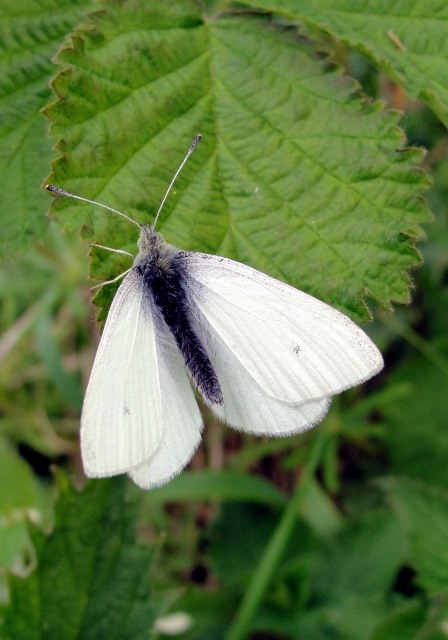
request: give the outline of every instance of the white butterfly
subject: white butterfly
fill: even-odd
[[[127,473],[140,487],[149,488],[165,483],[182,470],[191,458],[200,441],[202,421],[191,383],[218,418],[232,427],[260,435],[281,436],[304,431],[322,420],[329,407],[331,396],[368,379],[382,369],[383,362],[380,352],[362,330],[343,314],[311,296],[238,262],[214,255],[182,251],[167,243],[151,224],[140,227],[139,252],[116,294],[110,309],[87,388],[81,419],[81,445],[84,468],[88,477],[101,477]],[[180,170],[197,142],[198,136],[172,180],[161,206]],[[51,191],[85,200],[49,185]]]

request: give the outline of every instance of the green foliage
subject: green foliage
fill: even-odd
[[[422,484],[418,484],[403,480],[388,479],[382,482],[389,494],[393,507],[408,533],[409,545],[409,559],[418,572],[418,581],[427,591],[431,595],[439,595],[448,591],[448,549],[446,543],[446,533],[448,526],[448,493],[437,488]]]
[[[418,4],[410,0],[397,0],[392,4],[379,0],[360,0],[355,4],[349,0],[304,0],[297,4],[294,0],[246,0],[244,4],[276,12],[291,19],[300,20],[334,38],[338,39],[364,54],[398,84],[404,86],[409,93],[426,101],[444,123],[448,124],[448,88],[442,79],[448,72],[447,58],[448,48],[446,37],[448,14],[446,3],[442,0],[427,0]]]
[[[0,455],[1,459],[0,474],[0,582],[2,590],[6,590],[5,575],[7,571],[22,577],[26,576],[36,567],[36,553],[29,534],[28,522],[33,521],[40,527],[48,525],[47,520],[51,509],[48,492],[43,490],[29,467],[16,451],[1,437],[0,442]]]
[[[0,161],[0,207],[3,231],[0,243],[1,253],[12,257],[18,252],[25,252],[37,237],[42,237],[46,227],[44,214],[48,206],[46,197],[38,188],[45,174],[45,168],[53,158],[52,143],[46,136],[47,126],[39,111],[52,96],[47,83],[53,72],[52,58],[68,33],[79,21],[88,3],[75,0],[44,0],[38,3],[34,0],[4,0],[0,8],[0,79],[1,112],[0,129],[1,142]]]
[[[135,511],[138,506],[124,498],[124,483],[122,478],[89,484],[80,494],[61,476],[59,480],[60,497],[56,507],[56,521],[54,530],[48,537],[36,531],[33,536],[39,559],[38,568],[26,582],[17,578],[11,578],[10,585],[11,601],[4,627],[6,637],[17,639],[90,638],[146,638],[154,620],[149,593],[149,571],[153,556],[144,546],[136,546],[134,532]]]
[[[247,474],[229,471],[225,475],[215,472],[199,471],[194,473],[185,472],[182,477],[178,476],[166,485],[153,489],[147,498],[148,504],[157,504],[180,500],[203,500],[215,496],[227,501],[241,501],[245,500],[255,503],[259,502],[282,508],[286,502],[285,498],[277,488],[260,478],[248,476]]]
[[[447,497],[448,257],[447,67],[447,8],[441,0],[360,1],[246,0],[242,2],[110,0],[96,2],[4,0],[0,9],[0,141],[2,253],[10,259],[0,271],[0,504],[1,638],[165,638],[170,623],[181,640],[221,639],[324,640],[444,640],[448,617]],[[51,181],[70,191],[120,209],[143,223],[150,222],[191,139],[199,131],[203,137],[161,212],[160,231],[176,246],[231,256],[308,291],[363,321],[374,307],[380,320],[368,328],[386,355],[387,365],[381,376],[335,400],[325,423],[304,435],[265,441],[229,431],[210,421],[192,468],[161,488],[144,494],[123,478],[83,482],[77,437],[82,396],[97,340],[97,329],[89,330],[86,241],[135,252],[135,227],[103,210],[71,200],[54,201],[38,187],[53,165]],[[94,248],[89,271],[96,281],[113,277],[129,267],[129,259]],[[410,277],[410,270],[423,262],[416,245],[430,216],[423,194],[435,214],[421,249],[426,264]],[[95,297],[104,318],[114,289],[106,286]],[[385,314],[393,302],[409,302],[412,292],[415,303],[391,316]],[[51,205],[59,224],[49,224],[44,212]]]
[[[232,15],[206,16],[194,2],[143,3],[136,1],[106,6],[106,13],[93,16],[89,27],[82,26],[56,57],[63,70],[51,84],[59,99],[46,109],[61,154],[50,180],[70,190],[128,212],[140,222],[149,222],[154,216],[170,178],[192,136],[199,130],[205,138],[178,182],[178,193],[166,203],[160,226],[168,240],[184,248],[223,253],[282,278],[342,308],[361,320],[369,318],[364,299],[368,296],[385,305],[409,300],[409,281],[406,270],[420,262],[412,241],[421,234],[419,226],[428,216],[418,196],[426,185],[423,177],[414,167],[421,157],[417,150],[401,149],[404,139],[396,127],[398,115],[384,111],[379,103],[365,103],[356,93],[356,86],[333,67],[310,57],[311,46],[298,40],[295,31],[274,27],[267,18]],[[89,212],[69,200],[58,207],[63,226],[89,224],[91,238],[107,246],[129,248],[135,243],[135,229],[102,211]],[[103,278],[110,258],[94,265],[93,277]]]

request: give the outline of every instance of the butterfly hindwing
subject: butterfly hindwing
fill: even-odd
[[[156,450],[150,458],[128,473],[132,480],[141,487],[147,489],[167,482],[174,476],[180,472],[190,460],[200,441],[202,426],[202,418],[191,387],[184,361],[171,333],[161,319],[157,317],[155,325],[158,355],[163,430],[161,440]]]
[[[201,337],[206,347],[220,383],[224,400],[223,405],[212,405],[211,408],[217,417],[228,424],[238,429],[253,433],[273,436],[286,435],[304,431],[323,419],[328,409],[330,402],[330,398],[325,398],[300,404],[288,403],[277,399],[267,394],[251,376],[234,353],[220,338],[215,332],[213,327],[202,321],[200,329],[202,333]]]

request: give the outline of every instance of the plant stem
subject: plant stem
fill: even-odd
[[[286,508],[265,550],[260,562],[253,575],[247,591],[237,612],[235,619],[226,636],[226,640],[244,640],[251,626],[254,617],[268,589],[291,535],[296,520],[298,509],[306,491],[310,480],[314,475],[320,461],[323,448],[327,438],[326,432],[322,429],[314,442],[309,459],[298,482],[294,493]]]

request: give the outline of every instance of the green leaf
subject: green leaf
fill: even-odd
[[[207,500],[213,498],[218,498],[225,501],[246,501],[255,503],[268,504],[281,508],[285,506],[287,499],[273,484],[261,478],[234,471],[224,471],[220,472],[202,471],[190,472],[186,471],[165,485],[154,489],[145,496],[145,500],[150,504],[169,502],[177,502],[187,500]]]
[[[194,624],[191,629],[179,637],[183,640],[206,640],[224,638],[228,627],[229,621],[234,614],[235,608],[235,596],[234,592],[221,589],[202,589],[193,587],[185,591],[186,592],[176,605],[176,609],[187,612],[194,619]]]
[[[375,513],[355,522],[351,522],[330,545],[325,553],[317,570],[314,585],[313,602],[321,606],[327,622],[334,630],[332,637],[339,637],[349,640],[359,640],[367,638],[383,617],[387,609],[386,597],[393,584],[398,570],[404,559],[404,537],[400,527],[389,514]]]
[[[325,538],[329,538],[339,531],[343,523],[343,518],[328,494],[324,491],[319,483],[315,479],[311,479],[307,485],[301,509],[303,519],[307,522],[312,530],[319,536]]]
[[[402,638],[417,639],[424,624],[427,613],[422,603],[417,601],[406,602],[396,608],[379,624],[368,640],[390,640],[396,638]],[[431,636],[424,635],[421,637],[436,639]]]
[[[232,587],[235,598],[244,592],[248,581],[255,571],[269,539],[274,531],[278,521],[275,512],[263,506],[250,504],[234,503],[223,505],[218,518],[214,521],[210,536],[210,547],[209,556],[212,567],[221,584],[227,588]],[[301,585],[302,591],[306,592],[309,584],[310,560],[316,546],[315,538],[307,526],[299,521],[294,524],[294,532],[282,558],[282,563],[277,573],[277,579],[272,581],[272,588],[268,595],[268,600],[277,599],[272,592],[276,589],[282,591],[288,578]]]
[[[62,356],[56,339],[53,333],[53,329],[50,315],[46,314],[41,317],[37,323],[36,333],[37,345],[42,360],[46,365],[53,384],[58,390],[69,406],[80,412],[82,405],[82,393],[80,383],[76,376],[67,372],[64,368],[62,361]]]
[[[89,483],[80,494],[59,477],[61,494],[56,507],[56,527],[49,537],[35,532],[33,537],[38,551],[38,569],[26,580],[10,578],[11,603],[6,615],[5,630],[8,637],[17,640],[46,640],[58,638],[84,640],[103,638],[116,639],[128,638],[146,640],[154,619],[149,593],[150,569],[152,561],[152,550],[136,545],[133,528],[137,505],[127,502],[124,495],[125,483],[122,478]]]
[[[39,187],[53,155],[51,142],[46,135],[48,126],[40,111],[51,96],[48,82],[52,68],[51,60],[66,34],[80,19],[83,7],[89,7],[90,3],[73,0],[43,0],[38,3],[34,0],[2,0],[0,7],[0,94],[1,98],[0,115],[0,206],[2,230],[0,253],[10,256],[19,251],[25,251],[30,244],[43,236],[46,225],[45,213],[48,207],[48,199]]]
[[[294,0],[243,0],[244,4],[275,12],[294,20],[303,20],[312,26],[360,51],[395,81],[406,88],[411,95],[425,100],[443,122],[448,125],[448,41],[446,36],[448,27],[448,10],[445,0],[424,0],[416,4],[413,0],[399,0],[391,3],[380,0],[359,0],[355,3],[350,0],[302,0],[298,3]]]
[[[295,32],[273,25],[267,17],[204,14],[196,2],[167,0],[156,3],[131,0],[124,3],[104,3],[105,13],[92,16],[89,28],[77,30],[70,43],[56,58],[62,70],[52,84],[59,99],[46,110],[61,155],[50,181],[82,196],[90,197],[123,211],[143,223],[151,222],[165,191],[193,136],[200,130],[204,139],[180,177],[164,208],[159,226],[168,240],[182,248],[225,254],[295,285],[344,310],[360,321],[370,317],[364,301],[369,297],[384,305],[409,300],[409,281],[406,271],[421,261],[413,244],[428,213],[418,197],[427,182],[414,168],[421,152],[400,149],[404,138],[395,126],[399,115],[385,112],[380,104],[368,104],[356,96],[357,86],[325,63],[310,57],[310,46],[297,39]],[[128,223],[101,210],[65,201],[55,207],[65,228],[85,225],[85,237],[114,248],[135,249],[135,229]],[[94,264],[94,277],[114,276],[130,264],[103,251],[101,268]],[[111,291],[101,293],[97,302],[106,306]]]
[[[218,518],[214,522],[210,537],[210,549],[209,554],[211,565],[216,576],[223,585],[232,586],[234,591],[238,589],[237,597],[244,591],[248,580],[256,568],[266,543],[272,534],[277,519],[274,513],[259,505],[249,505],[236,502],[236,503],[223,505]]]
[[[35,554],[28,530],[27,522],[31,515],[35,521],[41,519],[38,485],[29,467],[15,451],[7,445],[3,438],[0,438],[0,569],[2,578],[5,569],[13,572],[17,575],[25,576],[35,565]]]
[[[410,359],[402,361],[390,377],[389,382],[391,388],[405,383],[408,387],[408,391],[402,401],[385,404],[381,409],[387,424],[383,436],[388,448],[393,473],[402,474],[431,483],[436,483],[448,489],[448,469],[446,463],[448,456],[448,442],[446,436],[446,421],[443,417],[448,415],[447,376],[441,374],[427,358],[420,355],[416,355]],[[440,294],[438,313],[440,313]]]
[[[354,597],[374,597],[385,594],[392,585],[397,571],[404,558],[404,542],[401,529],[389,514],[375,514],[348,526],[328,548],[316,577],[315,588],[316,595],[325,601],[334,602],[341,602]]]
[[[432,486],[403,479],[388,478],[381,481],[381,485],[387,492],[393,508],[404,525],[407,532],[409,548],[408,554],[410,562],[417,572],[417,582],[431,595],[446,593],[448,588],[448,547],[447,542],[448,520],[448,493]]]
[[[367,640],[372,631],[383,617],[386,610],[385,600],[378,595],[369,595],[367,594],[359,595],[354,591],[344,600],[336,605],[330,605],[326,611],[326,617],[327,621],[334,629],[332,637],[343,638],[346,640]]]

